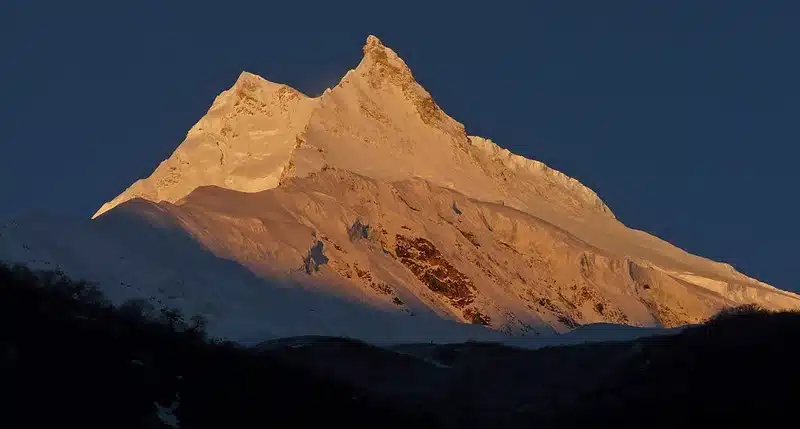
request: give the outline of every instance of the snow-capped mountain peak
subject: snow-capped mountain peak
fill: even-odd
[[[371,339],[499,338],[500,332],[531,335],[561,332],[592,323],[671,327],[701,321],[723,307],[754,302],[769,308],[799,308],[800,297],[739,274],[732,267],[690,254],[649,234],[625,227],[592,189],[540,162],[511,153],[489,139],[468,135],[463,124],[448,115],[416,80],[407,64],[375,36],[368,36],[360,63],[320,96],[313,98],[285,85],[245,72],[214,100],[207,113],[188,132],[184,142],[146,178],[137,181],[98,210],[91,220],[56,228],[57,222],[27,219],[0,232],[0,259],[66,267],[65,271],[105,284],[117,301],[140,295],[209,317],[218,333],[243,338],[266,332],[276,336],[325,333]]]
[[[499,201],[527,212],[532,204],[529,195],[552,199],[567,211],[611,213],[595,193],[575,180],[548,168],[544,164],[505,152],[485,139],[467,136],[463,125],[445,113],[428,91],[418,84],[406,63],[375,36],[369,36],[363,48],[364,56],[356,68],[348,72],[337,85],[314,99],[286,85],[271,82],[244,71],[232,87],[218,96],[205,116],[190,129],[184,142],[147,178],[139,180],[96,212],[95,217],[132,198],[143,198],[156,202],[177,202],[199,186],[215,186],[243,192],[257,192],[276,187],[286,178],[306,175],[329,165],[390,180],[418,177],[486,201]]]

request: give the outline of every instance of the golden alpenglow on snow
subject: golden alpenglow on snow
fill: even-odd
[[[514,154],[485,137],[467,136],[464,125],[448,115],[416,81],[406,62],[374,36],[367,37],[361,62],[334,86],[315,98],[244,71],[229,90],[223,91],[170,157],[159,164],[150,176],[137,181],[98,210],[90,223],[61,228],[74,234],[49,245],[43,229],[60,227],[55,221],[31,220],[6,226],[3,237],[15,236],[29,248],[24,251],[0,240],[0,256],[36,263],[46,260],[100,284],[115,302],[138,297],[208,317],[210,333],[246,342],[281,336],[316,334],[349,336],[375,342],[507,339],[509,334],[531,337],[570,331],[585,324],[602,323],[665,328],[701,322],[724,307],[753,303],[772,309],[800,308],[800,297],[738,273],[733,267],[690,254],[647,233],[625,227],[593,190],[540,162]],[[90,253],[103,261],[92,268],[81,262]]]

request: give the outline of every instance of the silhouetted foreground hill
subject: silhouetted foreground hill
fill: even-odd
[[[800,402],[800,312],[770,313],[751,307],[742,307],[720,313],[705,324],[689,328],[678,335],[646,338],[629,343],[626,352],[617,364],[610,366],[597,384],[584,390],[569,403],[563,403],[548,410],[530,410],[529,415],[546,426],[581,427],[598,423],[615,427],[677,427],[695,422],[714,426],[727,425],[764,427],[791,424],[797,420],[797,408]]]
[[[52,273],[33,273],[25,268],[0,266],[0,396],[0,428],[57,427],[208,428],[333,426],[426,428],[621,427],[653,428],[695,424],[790,423],[800,394],[800,313],[767,313],[754,308],[741,308],[720,314],[705,325],[687,328],[679,334],[623,342],[524,350],[494,344],[472,343],[447,345],[411,344],[386,349],[343,338],[307,337],[268,341],[251,350],[205,338],[202,319],[186,321],[172,310],[155,311],[143,303],[129,303],[117,309],[107,304],[92,286]]]
[[[181,428],[301,427],[323,424],[341,424],[354,427],[430,427],[425,420],[408,416],[416,413],[405,411],[402,416],[376,404],[345,383],[327,379],[269,356],[224,343],[205,341],[201,320],[186,324],[175,311],[163,311],[154,322],[145,317],[146,305],[133,304],[117,309],[107,304],[96,290],[84,282],[75,282],[55,273],[38,274],[19,266],[12,268],[0,265],[0,396],[0,428],[62,427],[145,428],[171,427],[167,424],[178,419]]]

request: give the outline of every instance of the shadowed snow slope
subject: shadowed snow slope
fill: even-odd
[[[800,297],[746,277],[728,265],[696,257],[651,235],[625,227],[591,189],[539,162],[510,153],[487,139],[466,135],[464,126],[446,114],[416,81],[405,62],[373,36],[368,37],[361,62],[336,85],[315,98],[244,72],[231,89],[223,92],[168,160],[98,210],[92,221],[72,221],[29,216],[6,226],[0,233],[0,259],[30,263],[43,268],[59,266],[70,275],[98,282],[115,302],[141,297],[209,316],[212,333],[246,341],[293,335],[344,335],[376,342],[442,341],[507,339],[506,334],[546,335],[596,323],[652,327],[673,327],[702,321],[724,307],[754,302],[770,309],[800,308]],[[572,338],[615,338],[622,331],[595,329]]]
[[[134,200],[97,221],[67,220],[38,216],[5,225],[0,242],[1,259],[25,263],[36,269],[58,270],[96,282],[111,301],[118,304],[130,299],[146,299],[156,308],[168,307],[182,309],[187,315],[202,314],[209,318],[209,335],[229,338],[243,343],[258,342],[271,338],[315,334],[358,337],[370,341],[387,340],[391,342],[444,341],[461,341],[471,338],[491,340],[501,338],[500,334],[485,328],[461,324],[426,314],[405,317],[365,306],[356,301],[330,295],[287,279],[266,279],[258,277],[235,262],[222,259],[205,250],[178,226],[179,222],[162,208],[142,200]]]

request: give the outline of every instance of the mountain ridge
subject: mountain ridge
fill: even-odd
[[[335,118],[344,109],[351,108],[379,123],[388,123],[396,133],[398,126],[390,122],[381,101],[401,93],[400,97],[409,100],[423,124],[449,136],[447,144],[454,145],[465,154],[461,163],[465,169],[474,162],[472,158],[485,156],[500,162],[501,168],[545,178],[553,185],[563,188],[567,196],[576,199],[575,206],[586,205],[589,210],[614,217],[612,212],[593,191],[576,180],[541,163],[509,152],[485,138],[467,135],[464,126],[445,113],[426,90],[417,83],[410,69],[398,55],[371,34],[362,49],[364,56],[357,66],[346,73],[336,86],[326,89],[319,97],[309,97],[286,85],[272,82],[248,72],[242,72],[233,86],[216,97],[206,115],[191,128],[184,141],[169,158],[161,163],[150,177],[138,180],[121,194],[101,206],[91,218],[96,217],[128,199],[140,197],[154,201],[176,202],[198,186],[213,185],[244,192],[256,192],[277,186],[288,176],[318,170],[327,163],[374,174],[374,170],[351,164],[342,159],[318,160],[313,151],[324,152],[325,148],[315,144],[308,136],[316,131],[341,135],[345,128],[331,120],[325,109],[332,109]],[[464,189],[468,194],[487,200],[501,200],[525,210],[527,203],[497,189],[497,182],[472,189]],[[427,167],[426,171],[404,171],[386,177],[390,179],[404,178],[416,174],[441,184],[459,185],[457,177],[441,177],[440,168]],[[363,133],[381,141],[390,140],[379,130],[369,129]],[[260,154],[251,149],[255,142],[272,149],[269,154]],[[351,91],[362,95],[364,87],[376,93],[353,101]],[[254,131],[247,117],[258,116],[260,129]],[[409,142],[393,142],[392,149],[398,150]],[[295,161],[296,156],[305,159],[305,163]],[[259,168],[258,174],[247,171]]]

